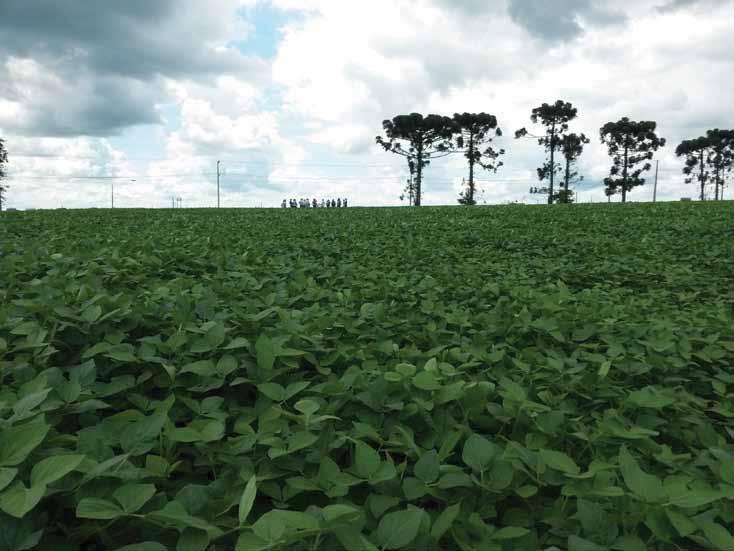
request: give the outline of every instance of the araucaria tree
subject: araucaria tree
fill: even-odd
[[[710,143],[709,155],[707,160],[712,170],[715,187],[715,201],[723,197],[723,192],[725,176],[734,166],[734,130],[726,130],[715,129],[707,131],[706,137]]]
[[[708,168],[707,163],[710,153],[710,143],[707,137],[702,136],[697,138],[682,141],[676,148],[675,152],[677,157],[685,157],[685,164],[683,171],[685,177],[685,183],[689,184],[697,181],[700,187],[700,192],[699,197],[702,202],[705,198],[705,187],[710,177],[710,172]]]
[[[565,166],[563,183],[561,191],[557,195],[557,202],[564,203],[568,203],[573,202],[573,192],[568,188],[570,184],[584,179],[574,167],[578,159],[583,152],[584,146],[591,141],[583,133],[579,134],[571,133],[563,136],[561,140],[561,152],[565,160]]]
[[[375,141],[387,151],[403,156],[415,163],[414,194],[414,206],[420,206],[421,202],[423,169],[430,164],[432,159],[448,155],[454,150],[453,138],[456,132],[456,125],[450,117],[431,114],[425,117],[417,112],[409,115],[396,116],[391,120],[382,121],[385,137],[377,136]]]
[[[7,151],[5,147],[5,142],[3,138],[0,138],[0,213],[3,209],[3,207],[5,200],[5,195],[8,189],[3,180],[6,176],[5,167],[7,163]]]
[[[475,193],[476,189],[474,176],[476,165],[490,172],[496,172],[504,163],[498,159],[505,153],[505,149],[496,149],[491,145],[494,138],[502,136],[502,132],[495,116],[485,113],[456,113],[453,118],[458,134],[455,141],[456,151],[462,152],[468,161],[469,167],[469,178],[466,189],[459,195],[458,202],[465,205],[476,205]]]
[[[625,117],[618,121],[605,124],[600,130],[600,141],[607,146],[609,154],[612,158],[612,166],[609,177],[604,180],[608,195],[621,192],[622,196],[622,202],[626,202],[627,193],[635,187],[644,185],[645,179],[641,177],[642,173],[649,170],[652,166],[649,161],[653,158],[654,152],[665,144],[666,140],[656,134],[656,121],[633,121]]]
[[[554,187],[555,175],[561,170],[560,166],[556,164],[555,159],[556,152],[560,149],[563,135],[568,131],[568,123],[577,116],[578,110],[570,103],[559,100],[553,105],[545,103],[538,107],[533,109],[531,115],[531,121],[535,124],[539,123],[545,127],[545,134],[541,136],[532,135],[524,127],[515,133],[515,138],[529,137],[538,139],[538,143],[544,147],[549,157],[542,167],[537,170],[540,181],[549,180],[548,193],[548,204],[554,203]]]
[[[682,172],[686,175],[685,183],[698,182],[700,191],[699,198],[705,200],[705,189],[707,184],[713,181],[715,188],[714,199],[718,200],[723,194],[724,181],[726,173],[730,171],[734,164],[734,131],[728,130],[713,129],[707,131],[705,136],[682,141],[676,148],[676,156],[685,158],[685,165]]]

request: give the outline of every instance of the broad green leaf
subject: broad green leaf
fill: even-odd
[[[256,477],[254,474],[249,480],[240,499],[238,513],[239,525],[243,526],[254,504],[257,493],[257,484]]]
[[[665,498],[665,494],[661,480],[654,476],[646,473],[640,468],[637,462],[627,449],[625,445],[620,448],[619,456],[620,468],[626,485],[634,494],[638,496],[644,501],[650,503],[657,503]]]
[[[281,385],[274,383],[264,383],[256,386],[260,392],[268,398],[276,402],[280,402],[286,400],[286,393],[285,389]]]
[[[686,537],[694,533],[697,529],[696,524],[685,515],[670,508],[666,508],[665,511],[666,515],[681,537]]]
[[[76,510],[76,516],[80,518],[85,518],[103,520],[111,520],[119,517],[125,514],[123,510],[119,506],[112,502],[103,499],[95,498],[83,498],[79,503]]]
[[[431,391],[440,389],[441,385],[435,373],[428,371],[422,371],[416,375],[412,379],[413,385],[417,388],[427,391]]]
[[[445,533],[449,530],[460,513],[461,507],[460,502],[444,509],[434,522],[431,531],[431,537],[437,541],[441,539]]]
[[[257,356],[257,364],[261,369],[272,370],[274,365],[275,357],[275,348],[271,339],[263,333],[257,340],[255,345]]]
[[[206,531],[193,528],[186,528],[181,534],[177,542],[176,551],[205,551],[209,548],[210,540],[210,536]]]
[[[0,468],[0,492],[6,487],[14,480],[16,475],[17,475],[18,469],[14,468]]]
[[[429,484],[434,482],[438,479],[440,472],[440,462],[438,457],[438,453],[434,450],[430,450],[424,454],[416,463],[414,467],[414,472],[416,476],[424,482]]]
[[[376,536],[381,548],[390,550],[403,548],[407,546],[417,537],[421,524],[423,512],[418,509],[410,509],[386,514],[380,521],[377,528]]]
[[[491,535],[491,539],[496,540],[506,540],[519,538],[524,536],[530,533],[528,529],[521,527],[517,527],[511,526],[502,528],[495,532]]]
[[[730,532],[722,525],[712,521],[703,520],[697,523],[702,530],[707,539],[711,542],[715,549],[724,550],[729,550],[734,549],[734,538]]]
[[[87,308],[82,312],[81,316],[83,320],[90,324],[96,322],[100,318],[102,314],[102,310],[100,306],[96,305],[92,305]]]
[[[500,447],[481,436],[473,434],[465,442],[462,454],[462,459],[464,463],[476,471],[481,472],[487,469],[490,465],[501,452]]]
[[[145,541],[147,542],[138,543],[124,546],[115,550],[116,551],[170,551],[166,547],[159,543],[150,541]]]
[[[254,534],[250,533],[246,533],[242,532],[240,535],[235,546],[235,551],[263,551],[273,549],[269,541],[269,540],[261,538]]]
[[[85,455],[61,455],[47,458],[34,465],[31,474],[31,486],[48,485],[60,479],[68,474],[78,467],[84,459]]]
[[[0,467],[16,466],[25,460],[32,451],[43,442],[50,428],[43,420],[33,421],[33,422],[15,426],[0,430]]]
[[[355,469],[357,474],[363,478],[369,479],[378,472],[381,464],[379,453],[370,446],[358,440],[355,445]]]
[[[156,493],[156,487],[152,484],[127,484],[116,489],[112,494],[114,498],[122,507],[125,512],[130,513],[135,513],[145,505]]]
[[[572,475],[578,475],[580,472],[578,465],[565,453],[553,450],[541,449],[539,453],[544,463],[553,469]]]
[[[46,493],[46,485],[33,486],[27,489],[22,482],[18,481],[0,494],[0,509],[9,515],[18,518],[22,518],[36,506]]]

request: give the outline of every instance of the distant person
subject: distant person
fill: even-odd
[[[281,208],[285,208],[287,207],[286,200],[287,199],[283,199],[281,206]]]
[[[318,208],[318,202],[316,198],[313,198],[312,203],[312,207],[314,208]]]
[[[346,208],[347,208],[348,204],[347,203],[347,198],[344,198],[343,201],[343,207]]]
[[[325,200],[322,198],[320,202],[320,208],[325,208]]]
[[[341,208],[342,207],[342,203],[341,198],[338,198],[337,201],[337,208]]]
[[[331,208],[331,203],[330,199],[327,199],[326,202],[326,208]]]

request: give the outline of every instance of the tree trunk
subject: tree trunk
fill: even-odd
[[[555,124],[553,124],[551,128],[550,158],[550,180],[548,200],[548,204],[553,204],[554,182],[554,163],[555,141]]]
[[[622,193],[622,203],[626,202],[627,183],[628,167],[628,150],[629,148],[627,139],[629,138],[625,137],[625,141],[624,162],[623,170]]]
[[[718,201],[719,199],[720,179],[718,166],[715,170],[715,200]]]
[[[701,149],[699,162],[700,166],[700,200],[703,201],[705,200],[704,188],[705,188],[704,170],[703,157],[703,151]]]
[[[422,177],[423,161],[423,144],[419,143],[417,150],[417,165],[416,170],[415,189],[414,206],[421,206]]]
[[[470,133],[469,150],[469,190],[468,205],[475,205],[474,196],[475,192],[474,177],[474,166],[475,162],[474,157],[474,137],[473,133]]]
[[[566,159],[565,179],[565,193],[563,199],[564,204],[569,202],[569,191],[570,169],[570,159],[568,156]]]

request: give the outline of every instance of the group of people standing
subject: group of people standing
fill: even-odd
[[[303,198],[299,199],[283,199],[281,206],[283,208],[344,208],[348,207],[347,198],[329,199],[324,199],[322,198],[320,202],[314,197],[311,201],[307,198]]]

